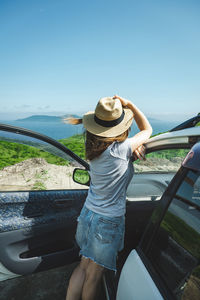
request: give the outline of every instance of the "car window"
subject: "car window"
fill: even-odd
[[[168,149],[166,150],[161,150],[146,154],[146,159],[147,160],[143,161],[138,160],[134,162],[135,172],[138,173],[176,173],[189,150],[187,149]]]
[[[38,139],[28,136],[22,134],[0,131],[0,154],[1,158],[0,163],[0,191],[44,190],[70,189],[77,188],[83,188],[83,186],[73,182],[72,177],[73,171],[75,167],[82,167],[76,160],[56,147],[48,143]]]
[[[193,299],[200,299],[200,227],[200,172],[196,172],[190,170],[180,186],[167,211],[160,225],[158,232],[152,242],[151,248],[148,252],[147,255],[155,269],[174,295],[176,299],[186,300]]]
[[[180,167],[182,162],[189,151],[188,149],[168,149],[166,150],[161,150],[155,151],[146,155],[146,160],[144,161],[136,160],[134,163],[135,177],[134,175],[129,185],[127,191],[127,201],[151,201],[160,200],[165,190]]]

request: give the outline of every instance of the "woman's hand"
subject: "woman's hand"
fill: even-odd
[[[113,99],[119,99],[123,107],[126,107],[128,103],[129,102],[125,99],[117,95],[115,95],[114,94]]]
[[[135,158],[135,160],[139,159],[140,160],[146,160],[145,155],[145,147],[143,145],[139,146],[133,153],[133,157]]]

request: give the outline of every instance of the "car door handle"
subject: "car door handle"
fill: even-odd
[[[25,215],[24,219],[25,218],[26,219],[40,217],[44,215],[44,213],[40,212],[34,212],[36,213],[32,213]]]
[[[59,200],[55,200],[54,203],[55,207],[58,208],[68,208],[73,206],[74,200],[68,199],[57,199]]]

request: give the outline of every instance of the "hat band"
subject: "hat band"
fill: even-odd
[[[124,118],[124,114],[125,116],[124,109],[120,117],[116,119],[111,121],[107,121],[99,119],[96,115],[94,115],[94,119],[96,123],[104,127],[112,127],[118,125]]]

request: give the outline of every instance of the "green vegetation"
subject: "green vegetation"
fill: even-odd
[[[85,147],[84,136],[80,134],[79,135],[75,135],[71,137],[64,139],[59,140],[59,142],[66,146],[66,147],[72,151],[76,154],[83,159],[85,159]]]
[[[36,172],[35,177],[35,178],[39,179],[43,178],[45,177],[44,176],[48,174],[48,171],[46,170],[42,170],[41,173]],[[48,177],[45,178],[46,180]]]
[[[172,238],[177,241],[180,245],[186,249],[195,257],[199,259],[200,259],[200,234],[191,227],[188,225],[181,219],[170,212],[168,211],[166,214],[164,219],[161,225],[165,230],[169,232]]]
[[[69,165],[69,161],[66,160],[58,156],[52,154],[48,152],[37,148],[33,146],[30,146],[15,142],[15,141],[10,142],[6,141],[0,141],[0,158],[1,156],[0,165],[0,169],[1,169],[7,166],[13,165],[15,164],[31,158],[43,158],[49,163],[59,165]],[[59,141],[75,153],[81,158],[85,159],[84,140],[83,135],[75,135],[69,138],[63,139]]]
[[[34,184],[32,189],[35,190],[46,190],[46,187],[44,183],[40,181],[36,181]]]
[[[18,163],[31,158],[43,158],[49,163],[59,165],[69,165],[69,161],[52,154],[48,152],[37,148],[33,146],[30,146],[19,143],[16,141],[9,142],[7,141],[0,141],[0,158],[1,156],[0,165],[0,169],[4,168],[4,167]],[[59,140],[65,146],[76,154],[83,159],[85,159],[84,135],[75,135],[71,137]],[[164,158],[168,159],[173,160],[174,157],[180,157],[184,158],[188,152],[188,150],[176,149],[169,150],[164,150],[151,153],[147,155],[147,160],[149,157],[155,158]],[[141,163],[138,159],[135,163]]]
[[[181,219],[170,212],[168,211],[165,216],[164,219],[161,224],[161,227],[164,228],[175,241],[194,256],[195,258],[200,259],[200,234],[191,227],[185,222]],[[200,265],[199,265],[194,269],[192,274],[197,277],[200,278]]]
[[[77,169],[74,175],[74,177],[76,181],[77,182],[83,184],[84,184],[88,183],[90,178],[89,175],[88,171],[79,169]]]
[[[146,155],[146,160],[148,161],[149,157],[151,160],[151,158],[162,159],[166,159],[172,162],[173,164],[173,162],[177,163],[176,162],[177,157],[180,158],[184,159],[187,154],[189,151],[189,149],[170,149],[166,150],[162,150],[150,153]],[[147,162],[143,161],[138,160],[133,163],[145,165],[146,163]],[[156,165],[156,162],[155,163]]]
[[[171,149],[167,150],[162,150],[154,152],[148,154],[148,157],[153,157],[160,158],[164,159],[163,158],[170,160],[171,158],[178,157],[182,157],[184,158],[189,151],[188,149]]]
[[[4,168],[4,167],[18,163],[31,158],[44,158],[48,163],[60,165],[69,165],[69,162],[64,159],[44,151],[31,146],[24,145],[19,143],[3,141],[0,141],[0,158],[1,156],[0,165],[0,169]]]

